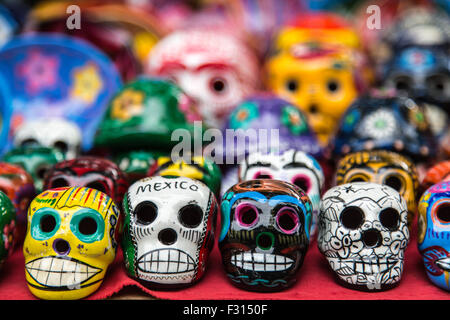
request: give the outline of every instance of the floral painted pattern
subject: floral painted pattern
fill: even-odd
[[[288,127],[292,134],[296,135],[300,135],[308,130],[307,122],[303,115],[296,107],[292,106],[287,106],[282,109],[281,122],[287,127]]]
[[[245,102],[240,105],[237,109],[232,112],[230,119],[230,125],[231,129],[247,129],[251,122],[259,116],[258,107],[255,103],[251,102]]]
[[[111,118],[126,121],[133,117],[141,114],[143,110],[144,92],[138,91],[131,89],[126,89],[118,96],[112,101]]]
[[[80,68],[76,69],[73,73],[73,81],[74,85],[71,91],[71,96],[76,98],[88,104],[95,102],[99,94],[103,87],[103,83],[97,67],[93,64],[88,63],[88,64]]]
[[[25,79],[25,89],[28,94],[36,94],[45,89],[50,89],[57,84],[58,78],[57,74],[59,65],[59,58],[45,55],[38,50],[30,50],[26,58],[17,68],[17,72],[18,76]]]

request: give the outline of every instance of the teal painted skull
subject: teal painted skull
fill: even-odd
[[[3,161],[21,166],[23,168],[30,174],[33,179],[34,185],[37,192],[40,193],[43,188],[43,180],[48,170],[55,164],[64,160],[64,154],[60,151],[52,148],[44,147],[19,147],[11,150],[3,156]]]

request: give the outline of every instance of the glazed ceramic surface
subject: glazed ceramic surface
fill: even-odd
[[[198,104],[200,113],[209,126],[218,128],[222,126],[224,117],[230,112],[232,108],[248,95],[254,93],[258,86],[259,76],[257,59],[254,53],[239,39],[230,33],[222,30],[209,30],[204,27],[186,30],[181,30],[170,34],[157,43],[150,53],[147,69],[150,74],[158,75],[172,78],[187,94],[195,99]]]
[[[99,147],[106,147],[117,151],[145,149],[150,150],[156,149],[169,151],[179,141],[171,141],[172,132],[177,129],[185,129],[194,136],[193,122],[201,118],[193,101],[177,86],[169,81],[153,78],[141,78],[127,84],[112,98],[103,120],[98,128],[94,144]]]
[[[397,285],[402,277],[404,264],[404,251],[409,241],[409,232],[407,224],[407,209],[406,202],[397,191],[388,186],[367,182],[354,182],[333,187],[323,195],[319,217],[319,225],[318,244],[320,252],[324,255],[337,279],[340,284],[353,289],[365,291],[381,291],[389,289]]]
[[[31,176],[23,168],[18,165],[11,164],[4,162],[0,162],[0,190],[5,193],[12,202],[14,206],[16,214],[16,236],[17,242],[21,242],[25,236],[27,220],[26,218],[28,207],[30,203],[36,195],[36,191]]]
[[[386,97],[364,96],[356,100],[343,115],[337,132],[332,144],[334,156],[342,156],[350,152],[381,149],[393,151],[410,157],[414,161],[426,161],[435,155],[436,149],[436,141],[432,134],[429,123],[424,113],[424,107],[415,103],[412,99],[396,97]]]
[[[237,144],[230,140],[224,139],[223,150],[216,150],[217,153],[222,154],[228,159],[238,159],[237,163],[243,160],[247,154],[259,151],[262,152],[269,152],[273,151],[280,152],[290,149],[294,149],[308,153],[314,156],[318,156],[322,154],[322,149],[314,133],[311,129],[304,114],[294,105],[276,96],[269,94],[261,94],[249,98],[241,102],[233,111],[227,119],[227,123],[223,131],[226,138],[227,132],[231,132],[237,137],[237,141],[248,141],[248,145],[241,144]]]
[[[418,236],[418,248],[422,256],[426,272],[432,283],[445,290],[450,291],[449,279],[450,265],[450,258],[449,254],[450,248],[450,181],[444,181],[431,186],[422,196],[419,203]]]
[[[247,156],[244,162],[242,162],[239,168],[239,182],[243,181],[257,179],[271,179],[282,180],[294,184],[303,190],[308,196],[312,204],[313,209],[312,222],[310,233],[310,241],[315,236],[317,229],[317,218],[320,205],[321,192],[324,185],[324,174],[320,165],[313,157],[304,152],[291,149],[279,154],[272,153],[266,154],[258,153],[253,153]]]
[[[417,203],[419,196],[419,183],[416,166],[408,158],[396,153],[382,150],[376,151],[363,151],[352,153],[346,156],[339,161],[336,169],[336,184],[338,185],[355,182],[369,182],[387,185],[399,192],[406,201],[408,209],[408,225],[411,226],[416,215]]]
[[[21,166],[23,168],[31,175],[37,194],[42,191],[45,176],[50,168],[57,163],[64,160],[64,155],[58,150],[52,148],[42,147],[19,147],[11,150],[3,156],[3,161]]]
[[[125,193],[129,185],[125,175],[118,167],[115,163],[107,159],[89,156],[81,156],[75,159],[62,161],[54,165],[47,173],[44,182],[44,190],[65,187],[86,187],[98,190],[108,195],[116,203],[121,204]]]
[[[81,152],[82,134],[78,125],[62,118],[49,118],[45,119],[28,121],[17,128],[13,140],[14,147],[40,146],[58,149],[64,154],[66,159],[73,159]]]
[[[5,262],[5,261],[12,253],[17,240],[16,235],[16,214],[14,206],[12,202],[4,192],[0,191],[0,256],[0,268]]]
[[[47,190],[37,196],[30,205],[28,212],[28,227],[23,249],[25,260],[26,281],[32,294],[41,299],[52,300],[71,300],[84,298],[97,290],[102,283],[109,265],[113,262],[117,250],[116,229],[120,211],[109,196],[95,189],[80,187],[66,187]]]
[[[310,229],[312,217],[312,205],[307,195],[299,188],[285,181],[266,179],[242,181],[231,187],[223,196],[221,206],[221,228],[219,242],[223,266],[228,277],[233,285],[251,291],[278,291],[283,290],[293,285],[302,265],[309,245]]]
[[[124,200],[125,219],[123,239],[124,261],[128,275],[139,280],[148,287],[168,289],[189,286],[200,280],[205,273],[209,255],[214,245],[214,232],[218,207],[215,197],[208,187],[199,181],[184,177],[165,177],[157,176],[140,180],[131,185]]]
[[[150,169],[155,163],[157,158],[165,154],[160,152],[154,151],[149,151],[141,149],[142,150],[134,150],[117,153],[112,159],[127,176],[129,182],[133,183],[145,177]]]
[[[63,118],[79,126],[82,133],[82,146],[84,150],[92,148],[93,137],[110,98],[119,88],[121,84],[120,76],[109,59],[94,47],[81,40],[58,34],[27,34],[16,37],[0,49],[0,73],[7,79],[12,79],[8,83],[12,100],[12,116],[6,151],[10,146],[17,128],[27,122],[50,117],[55,118]]]
[[[219,167],[210,159],[200,156],[194,156],[187,159],[188,161],[181,159],[174,161],[169,157],[165,156],[166,157],[159,157],[156,161],[153,167],[151,167],[148,173],[148,176],[179,176],[199,180],[205,184],[213,191],[215,195],[218,195],[221,187],[221,179],[222,175]]]

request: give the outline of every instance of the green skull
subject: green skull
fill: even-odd
[[[131,150],[135,149],[158,150],[169,150],[180,141],[171,141],[172,132],[176,129],[186,129],[192,140],[194,136],[194,127],[193,122],[201,119],[196,107],[188,96],[182,92],[180,88],[170,81],[151,78],[142,78],[125,85],[113,98],[110,103],[102,122],[98,128],[94,143],[98,147],[110,148],[117,151],[121,149]]]
[[[113,160],[119,167],[127,176],[130,183],[132,183],[146,176],[150,168],[155,162],[157,158],[164,154],[160,152],[141,150],[131,150],[133,151],[122,152],[116,155]]]
[[[43,191],[43,182],[46,172],[55,164],[64,160],[64,155],[61,151],[51,148],[36,146],[38,147],[18,147],[11,150],[3,156],[3,161],[21,166],[23,168],[30,174],[33,179],[36,191],[39,193]]]
[[[2,265],[7,257],[12,253],[15,243],[16,213],[14,206],[12,202],[6,195],[6,194],[0,191],[0,231],[1,235],[0,240],[0,265]]]

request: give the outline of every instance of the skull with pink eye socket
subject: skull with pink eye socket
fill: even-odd
[[[222,201],[221,233],[219,239],[219,244],[226,273],[234,285],[247,290],[256,291],[277,291],[288,287],[295,282],[295,275],[301,266],[309,244],[309,235],[312,207],[308,197],[301,189],[285,181],[266,179],[259,179],[240,182],[231,187],[224,195]]]
[[[253,179],[273,179],[286,181],[299,187],[308,195],[312,203],[313,209],[313,213],[311,231],[311,240],[316,233],[317,227],[317,217],[320,206],[320,200],[321,192],[324,182],[324,177],[323,170],[315,159],[310,155],[304,152],[291,149],[279,154],[273,153],[264,154],[260,152],[250,153],[240,165],[239,170],[239,181],[243,181]]]

